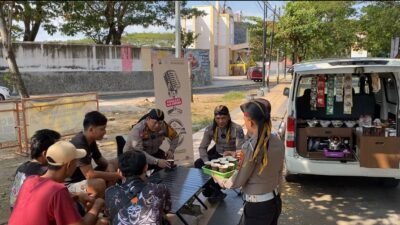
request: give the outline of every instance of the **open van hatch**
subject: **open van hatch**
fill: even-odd
[[[301,156],[313,160],[322,160],[348,162],[360,162],[360,167],[373,168],[399,168],[400,158],[400,140],[398,136],[399,118],[399,98],[398,81],[393,73],[385,72],[375,72],[365,73],[361,70],[360,73],[320,74],[301,74],[297,79],[293,95],[295,102],[294,116],[295,120],[295,144],[297,153]],[[388,61],[380,61],[383,65]]]

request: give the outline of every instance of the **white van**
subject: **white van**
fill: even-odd
[[[286,178],[289,181],[299,178],[298,174],[306,174],[336,176],[352,176],[381,177],[390,186],[397,186],[400,178],[400,99],[400,59],[365,58],[353,59],[324,60],[304,63],[294,65],[294,74],[291,87],[284,90],[284,94],[288,97],[287,119],[285,137],[285,162],[287,171]]]

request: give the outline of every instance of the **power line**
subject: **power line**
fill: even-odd
[[[262,1],[273,14],[274,15],[279,19],[280,19],[280,15],[275,12],[277,11],[274,11],[274,10],[268,1]]]
[[[259,1],[257,1],[257,3],[259,6],[262,12],[264,13],[264,10]]]

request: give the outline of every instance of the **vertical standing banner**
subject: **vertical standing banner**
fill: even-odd
[[[156,107],[164,111],[165,117],[165,121],[173,127],[177,132],[179,136],[179,144],[175,152],[175,162],[178,164],[193,163],[193,145],[192,132],[191,109],[191,85],[189,71],[189,67],[187,59],[179,58],[164,58],[162,59],[155,59],[153,62],[154,86],[155,94]],[[161,147],[163,150],[167,150],[169,146],[168,141],[165,141]]]

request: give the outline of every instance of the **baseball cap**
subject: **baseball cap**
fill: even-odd
[[[87,153],[86,150],[82,149],[76,149],[76,147],[71,143],[67,141],[58,141],[49,147],[46,154],[46,157],[49,165],[58,166],[63,166],[63,165],[68,163],[75,159],[79,159],[85,157]],[[51,160],[48,159],[50,158]]]

